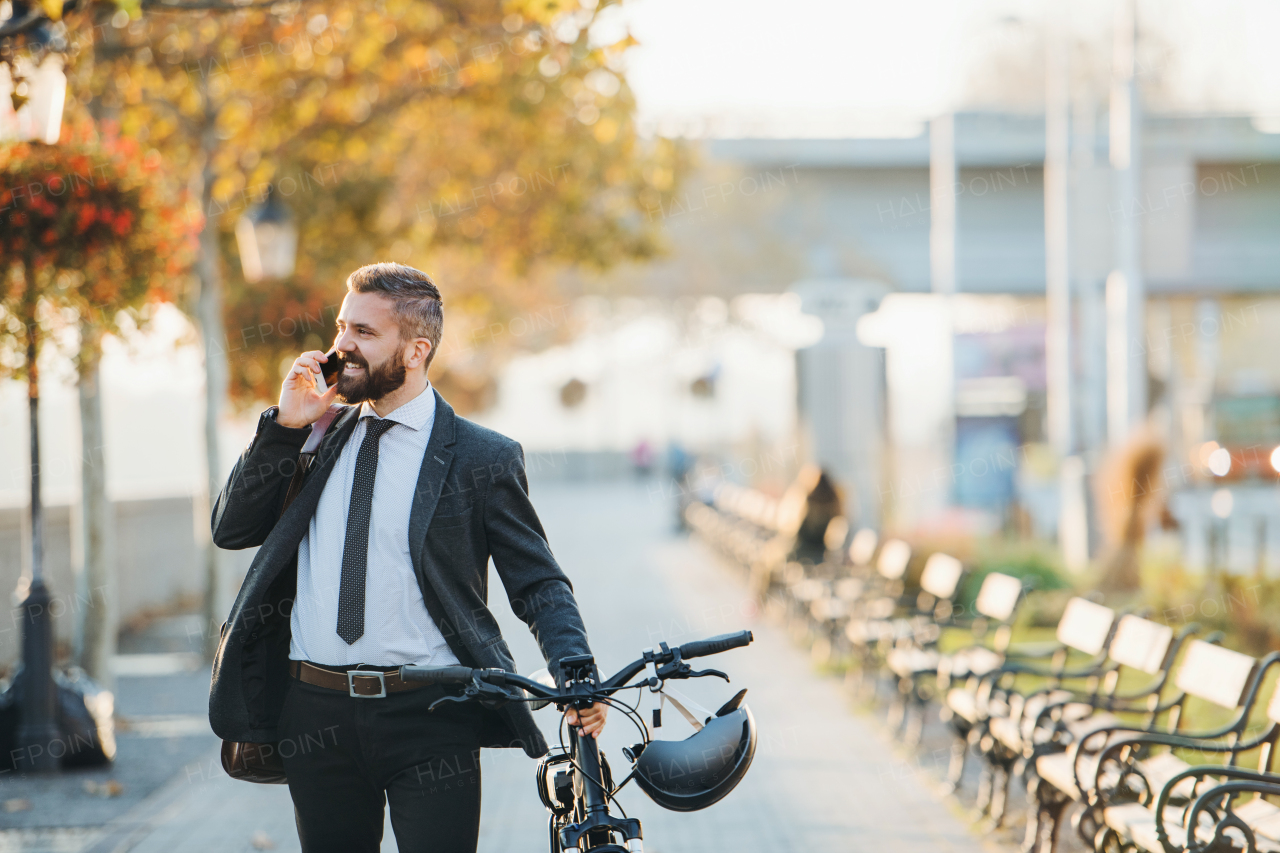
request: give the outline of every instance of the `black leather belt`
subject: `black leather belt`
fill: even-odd
[[[296,679],[311,685],[346,693],[354,698],[383,698],[389,693],[401,692],[430,686],[422,682],[408,682],[401,679],[398,667],[385,671],[375,669],[345,670],[325,668],[303,661],[290,660],[290,674]]]

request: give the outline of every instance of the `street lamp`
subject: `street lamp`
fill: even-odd
[[[239,218],[235,230],[244,278],[249,283],[283,279],[292,275],[295,269],[298,233],[293,216],[287,207],[277,198],[274,185],[269,185],[263,202]]]
[[[30,52],[0,63],[0,140],[39,141],[49,144],[56,144],[60,135],[67,83],[63,69],[64,59],[59,51],[65,49],[65,41],[54,25],[46,20],[37,24],[25,34],[24,45]],[[19,23],[32,16],[30,4],[24,0],[10,0],[11,15],[0,24]],[[11,41],[0,49],[0,56],[12,53]]]
[[[26,356],[32,393],[29,402],[29,416],[32,555],[30,576],[21,579],[15,594],[22,620],[22,664],[12,686],[19,698],[20,711],[14,755],[20,770],[49,771],[57,769],[60,757],[55,748],[61,739],[56,716],[57,696],[54,678],[54,636],[51,609],[52,597],[43,572],[43,529],[40,468],[36,358],[35,333],[29,333]],[[39,19],[39,11],[24,0],[10,0],[10,15],[1,22],[0,61],[0,140],[39,141],[51,145],[59,140],[66,87],[62,57],[54,51],[66,49],[57,25]],[[14,56],[17,44],[30,50],[26,55]],[[21,42],[11,36],[21,32]]]

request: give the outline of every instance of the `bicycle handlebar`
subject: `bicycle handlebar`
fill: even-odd
[[[406,666],[401,668],[401,676],[403,680],[421,682],[431,684],[465,684],[470,682],[474,670],[464,666],[423,667],[419,666]]]
[[[744,630],[739,632],[720,635],[702,640],[692,641],[679,647],[680,657],[684,660],[716,654],[735,648],[744,647],[752,642],[753,638],[752,631]]]
[[[570,694],[560,689],[553,688],[514,673],[499,669],[474,669],[462,666],[427,667],[406,665],[399,668],[402,680],[432,684],[469,684],[474,677],[491,684],[504,686],[509,684],[520,687],[532,696],[551,700],[571,698]],[[744,647],[754,641],[750,629],[738,632],[689,642],[673,650],[655,653],[646,652],[658,664],[670,663],[678,654],[681,660],[713,655],[735,648]],[[630,664],[600,685],[601,689],[610,690],[619,688],[644,669],[647,660],[641,659]]]

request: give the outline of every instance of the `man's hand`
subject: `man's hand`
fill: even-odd
[[[323,394],[318,393],[314,374],[319,372],[319,364],[327,361],[325,354],[319,351],[309,351],[298,357],[291,368],[282,385],[276,422],[284,427],[297,428],[310,426],[325,413],[336,397],[336,378],[333,386]]]
[[[608,706],[603,703],[595,703],[580,713],[572,707],[566,708],[566,719],[570,725],[581,725],[583,734],[598,738],[605,725],[608,710]]]

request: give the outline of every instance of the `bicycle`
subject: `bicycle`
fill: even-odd
[[[578,726],[569,726],[566,745],[562,716],[559,751],[547,754],[538,764],[536,780],[540,797],[549,814],[548,828],[551,853],[643,853],[641,821],[627,817],[614,795],[633,778],[650,798],[667,809],[690,812],[719,801],[737,785],[751,764],[757,742],[754,718],[744,702],[744,688],[713,714],[663,689],[666,681],[708,676],[729,677],[716,669],[696,671],[685,661],[745,646],[754,640],[750,630],[691,642],[672,649],[664,642],[602,682],[591,654],[561,659],[562,688],[543,669],[535,679],[499,669],[474,669],[462,666],[430,667],[402,666],[399,673],[404,680],[446,685],[465,685],[462,695],[440,697],[430,707],[447,702],[478,701],[495,708],[509,701],[528,701],[535,710],[553,703],[563,714],[567,707],[583,709],[598,701],[620,710],[641,732],[642,741],[621,751],[634,767],[621,783],[614,785],[608,763],[593,737],[579,737]],[[647,688],[675,706],[695,727],[695,734],[682,741],[653,741],[636,707],[613,697],[623,690]],[[650,674],[633,685],[631,680],[647,668]],[[609,813],[609,802],[617,805],[622,817]],[[660,708],[655,710],[655,727],[660,726]]]

